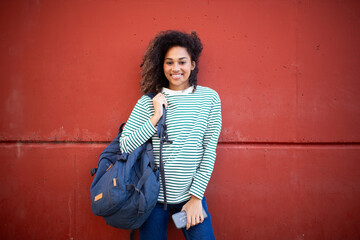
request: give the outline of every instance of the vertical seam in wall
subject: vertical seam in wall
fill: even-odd
[[[70,240],[73,240],[75,235],[75,239],[77,239],[76,219],[77,201],[77,193],[76,195],[78,184],[77,167],[77,156],[75,151],[74,164],[74,178],[75,182],[74,191],[74,197],[73,195],[74,201],[74,208],[73,227],[73,231],[72,236]]]

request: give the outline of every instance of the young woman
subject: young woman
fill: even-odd
[[[140,98],[134,108],[123,131],[120,141],[121,150],[129,153],[152,137],[155,161],[159,166],[159,151],[160,141],[156,134],[156,126],[163,113],[163,104],[167,111],[166,122],[169,140],[173,143],[164,143],[163,150],[163,158],[165,170],[167,209],[164,209],[164,194],[161,186],[157,204],[150,216],[140,229],[139,234],[141,240],[159,240],[166,239],[168,222],[171,214],[184,210],[186,211],[187,223],[186,229],[182,229],[186,239],[200,239],[205,240],[214,238],[210,215],[208,211],[204,194],[206,188],[212,172],[216,155],[216,148],[222,123],[220,98],[214,90],[197,85],[198,62],[203,46],[195,31],[190,34],[177,31],[165,31],[159,33],[151,42],[144,56],[142,64],[142,74],[141,89],[144,94],[153,92],[158,94],[152,99],[145,95]],[[202,209],[206,211],[208,217],[204,219]]]

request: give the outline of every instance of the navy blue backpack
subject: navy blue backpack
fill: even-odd
[[[98,167],[91,170],[91,175],[96,174],[90,187],[91,201],[91,209],[95,215],[103,217],[108,225],[122,229],[134,229],[138,228],[146,221],[157,202],[160,186],[160,182],[159,169],[160,171],[165,198],[165,209],[166,207],[166,194],[164,168],[162,158],[162,146],[164,142],[169,142],[165,123],[166,111],[164,107],[164,113],[158,124],[157,130],[157,134],[160,139],[160,169],[155,166],[151,138],[142,145],[129,154],[125,153],[121,153],[119,141],[124,123],[120,126],[118,135],[105,149],[101,154],[99,158]]]

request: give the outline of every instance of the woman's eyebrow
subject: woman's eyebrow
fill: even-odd
[[[178,59],[180,60],[187,59],[187,57],[182,57],[180,58]],[[165,58],[165,60],[172,60],[174,59],[167,57],[169,58]]]

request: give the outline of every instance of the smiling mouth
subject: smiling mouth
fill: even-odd
[[[171,77],[174,79],[180,79],[182,75],[183,74],[171,74]]]

